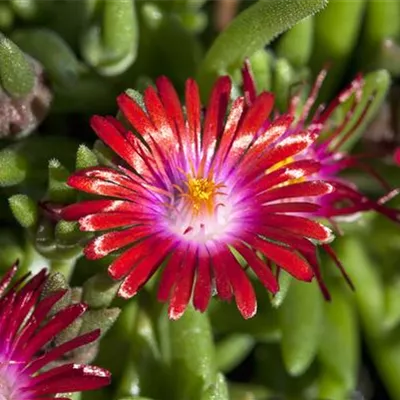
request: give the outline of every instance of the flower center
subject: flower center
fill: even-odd
[[[214,211],[215,203],[215,198],[218,193],[218,189],[222,187],[222,184],[215,184],[214,181],[209,178],[189,178],[186,184],[188,192],[183,194],[191,204],[194,216],[206,211],[209,215]]]
[[[27,397],[21,393],[19,389],[23,383],[21,380],[22,378],[18,370],[18,366],[14,362],[10,361],[0,361],[0,400],[27,400]]]
[[[204,177],[193,174],[186,174],[186,179],[179,185],[174,185],[179,193],[173,206],[174,211],[169,216],[169,227],[175,232],[187,240],[201,242],[205,242],[219,236],[225,232],[230,220],[231,207],[226,190],[221,190],[227,186],[225,184],[215,182],[211,176]]]

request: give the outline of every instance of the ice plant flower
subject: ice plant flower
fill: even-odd
[[[94,341],[99,337],[99,330],[88,333],[56,346],[52,345],[52,340],[67,327],[85,312],[86,306],[82,304],[74,304],[60,311],[51,317],[46,318],[52,308],[64,295],[66,291],[58,291],[42,299],[42,291],[47,278],[47,273],[43,270],[29,280],[27,275],[13,284],[11,282],[17,270],[17,265],[14,265],[0,281],[0,400],[39,400],[60,398],[68,400],[69,396],[64,393],[78,392],[95,389],[105,386],[110,382],[110,375],[108,371],[95,366],[66,363],[53,367],[52,363],[61,361],[63,356],[69,352]]]
[[[318,75],[307,99],[303,103],[298,95],[294,95],[290,100],[288,108],[291,115],[297,115],[287,133],[287,137],[296,136],[300,131],[309,130],[319,138],[293,158],[309,157],[318,161],[321,167],[316,176],[330,183],[336,189],[330,193],[319,198],[318,202],[321,206],[315,215],[326,218],[334,225],[337,218],[352,220],[362,212],[375,210],[395,221],[400,221],[400,212],[383,204],[398,194],[398,190],[394,190],[367,164],[363,160],[367,155],[351,155],[344,148],[364,119],[371,104],[371,98],[355,121],[355,113],[361,101],[364,84],[363,76],[360,74],[326,106],[320,105],[313,114],[311,110],[315,107],[319,91],[327,75],[327,70],[323,69]],[[352,166],[367,173],[381,185],[387,193],[381,198],[376,201],[369,198],[358,190],[355,184],[344,178],[339,174]],[[243,89],[247,104],[251,105],[256,99],[256,88],[251,69],[250,63],[246,61],[242,69]],[[335,123],[333,118],[339,107],[346,102],[351,103],[346,113],[339,123]]]
[[[203,117],[197,84],[191,78],[186,83],[184,112],[172,84],[163,76],[156,81],[158,91],[151,87],[145,90],[142,103],[122,93],[117,100],[120,110],[134,129],[134,133],[113,117],[93,116],[91,123],[99,138],[120,157],[113,167],[95,167],[79,170],[69,177],[68,184],[76,189],[107,198],[88,200],[65,207],[61,217],[71,221],[78,220],[82,231],[107,231],[89,241],[84,250],[87,259],[98,259],[118,250],[123,251],[109,266],[109,275],[116,280],[123,280],[118,294],[125,299],[133,296],[159,268],[163,267],[158,294],[159,301],[169,301],[169,316],[174,319],[181,317],[191,297],[196,309],[204,312],[214,291],[223,300],[235,299],[239,310],[246,319],[256,313],[256,300],[253,288],[241,263],[247,265],[270,292],[275,293],[279,290],[276,274],[281,267],[299,280],[310,281],[315,277],[321,282],[315,251],[316,244],[329,242],[332,238],[330,230],[310,217],[319,210],[318,199],[334,190],[331,184],[312,177],[321,169],[318,160],[303,157],[293,161],[287,161],[312,145],[317,137],[315,132],[306,129],[286,137],[295,117],[287,113],[274,120],[269,117],[274,105],[274,94],[263,92],[248,107],[244,97],[237,97],[230,106],[231,80],[226,76],[218,79],[213,88],[208,106]]]

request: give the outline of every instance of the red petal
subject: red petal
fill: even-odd
[[[236,244],[235,247],[241,254],[246,260],[250,268],[252,268],[260,280],[263,284],[270,292],[275,293],[279,290],[279,286],[277,280],[268,266],[268,265],[259,258],[257,256],[251,249],[241,244]]]
[[[254,79],[252,74],[250,62],[247,60],[245,60],[244,64],[241,70],[242,74],[243,91],[245,95],[247,105],[251,105],[255,100],[256,96],[256,87]]]
[[[210,256],[208,253],[203,255],[199,255],[198,260],[196,279],[194,290],[193,299],[193,304],[196,309],[202,312],[206,310],[210,300],[211,296],[211,271]]]
[[[189,302],[191,296],[198,254],[196,247],[188,247],[186,258],[178,276],[176,280],[176,284],[173,291],[170,302],[169,306],[168,311],[169,318],[176,320],[180,318],[183,314]]]
[[[260,161],[257,165],[256,171],[263,171],[268,169],[281,162],[286,160],[291,157],[299,153],[310,146],[314,142],[318,135],[315,133],[305,131],[298,134],[290,136],[276,144],[273,148],[263,155]]]
[[[294,251],[282,246],[257,238],[248,241],[253,248],[262,252],[265,256],[288,272],[296,278],[303,281],[311,281],[314,275],[313,271],[309,264],[299,255]]]
[[[280,203],[264,205],[263,208],[263,213],[302,213],[314,213],[318,211],[321,207],[320,205],[312,203],[306,202],[291,202],[287,203]]]
[[[176,282],[180,270],[183,262],[185,258],[187,249],[182,247],[178,247],[173,253],[168,263],[164,269],[161,279],[157,296],[159,301],[166,302],[169,298],[171,294],[171,291]]]
[[[72,175],[68,178],[67,183],[68,185],[74,188],[88,193],[101,195],[119,198],[126,200],[126,199],[133,200],[137,197],[133,191],[125,187],[120,186],[113,183],[109,182],[99,179],[92,179],[87,177],[76,175]]]
[[[31,379],[27,388],[28,396],[33,396],[34,399],[38,398],[43,395],[61,393],[74,392],[98,389],[109,384],[111,379],[111,376],[109,372],[99,367],[76,364],[66,364],[52,369],[51,369],[36,376]]]
[[[188,138],[186,134],[185,123],[179,98],[172,84],[167,78],[163,76],[157,79],[156,84],[163,104],[169,119],[169,123],[180,143],[184,140],[186,144],[189,144]]]
[[[128,201],[124,201],[108,199],[103,200],[92,200],[84,201],[67,206],[61,211],[61,215],[62,219],[69,221],[74,221],[91,214],[114,212],[131,212],[135,210],[137,206],[133,203]]]
[[[66,353],[91,343],[98,339],[101,333],[100,329],[97,329],[68,341],[52,349],[38,358],[37,358],[23,371],[28,374],[31,375],[38,371],[50,363],[57,360]]]
[[[86,311],[87,306],[80,304],[73,304],[59,312],[53,317],[40,329],[36,333],[34,337],[31,337],[24,350],[24,355],[25,359],[29,359],[43,347],[47,343],[51,340],[68,326]]]
[[[225,125],[225,129],[222,135],[220,143],[215,158],[219,160],[219,165],[224,162],[233,143],[235,138],[238,126],[243,114],[244,108],[244,101],[243,97],[238,97],[240,98],[235,99],[232,105]]]
[[[106,118],[100,116],[94,115],[91,120],[91,125],[94,130],[102,141],[123,159],[129,164],[133,166],[132,164],[132,160],[135,156],[135,152],[128,140],[124,136],[123,131],[118,130],[116,126],[111,121]]]
[[[257,310],[257,304],[254,290],[247,276],[232,254],[230,250],[221,246],[219,249],[220,253],[220,260],[224,260],[226,266],[225,270],[229,278],[235,298],[237,306],[240,312],[245,319],[253,317]]]
[[[156,133],[155,127],[154,126],[146,114],[138,104],[131,98],[125,93],[122,93],[117,99],[118,105],[122,112],[129,122],[142,137],[148,142],[150,138],[150,136]],[[148,143],[149,145],[152,143]]]
[[[146,245],[147,249],[147,254],[143,254],[142,258],[125,279],[118,291],[119,296],[126,299],[133,297],[137,292],[148,280],[154,273],[165,259],[168,253],[172,248],[174,244],[171,240],[166,239],[160,240],[156,238],[155,240],[148,239],[146,242],[150,242]],[[157,248],[156,252],[153,250]]]
[[[6,290],[9,286],[18,269],[18,267],[19,261],[17,260],[14,264],[7,272],[2,278],[0,282],[0,298],[2,297]]]
[[[150,118],[154,126],[156,131],[153,135],[153,138],[159,147],[165,152],[167,152],[174,148],[177,142],[178,137],[174,133],[171,127],[163,105],[159,97],[154,88],[150,86],[145,90],[144,95],[144,99],[146,108]]]
[[[151,221],[154,221],[154,217],[156,216],[141,212],[120,213],[114,212],[116,213],[101,213],[85,216],[87,217],[82,217],[79,221],[81,231],[92,231],[107,230],[112,228],[125,227]]]
[[[137,241],[149,236],[150,235],[158,233],[153,226],[145,225],[135,226],[126,230],[111,232],[105,234],[91,240],[86,246],[84,250],[85,256],[89,259],[93,260],[101,258],[111,253],[112,252],[130,244],[133,244]]]
[[[232,297],[232,290],[227,270],[228,266],[223,257],[219,252],[212,253],[213,270],[217,292],[219,297],[223,300],[230,300]]]
[[[257,135],[261,135],[260,130],[265,124],[273,106],[274,98],[271,93],[262,92],[256,99],[254,103],[244,116],[242,120],[234,142],[229,153],[228,159],[231,167],[246,154],[245,153],[248,148],[256,139]]]
[[[265,175],[260,179],[257,180],[253,187],[255,191],[260,193],[273,187],[279,185],[283,183],[288,183],[299,180],[303,178],[311,175],[319,171],[321,166],[319,162],[306,159],[308,160],[303,160],[295,161]],[[252,181],[249,181],[249,185],[253,183]]]
[[[263,134],[259,135],[256,141],[249,150],[247,154],[249,156],[249,160],[254,160],[254,157],[257,157],[265,151],[284,134],[285,134],[293,122],[294,118],[292,115],[282,115],[273,121],[268,127]]]
[[[216,82],[213,87],[206,113],[204,123],[202,141],[202,148],[205,153],[214,150],[216,144],[224,129],[224,121],[231,90],[231,79],[227,76],[221,76]]]
[[[262,216],[260,220],[264,224],[288,231],[292,233],[321,241],[326,241],[332,238],[332,234],[330,230],[321,224],[303,217],[271,214],[267,214]]]
[[[153,251],[154,253],[155,244],[155,240],[159,241],[159,243],[162,243],[163,238],[154,235],[150,238],[144,240],[135,246],[128,249],[121,255],[111,263],[108,269],[109,274],[114,280],[118,280],[125,276],[128,272],[134,268],[137,263],[141,262],[143,258],[148,256]]]
[[[201,126],[200,117],[201,113],[200,109],[201,107],[198,87],[196,82],[192,79],[188,79],[186,82],[185,95],[186,103],[187,119],[189,131],[189,143],[194,143],[195,147],[195,151],[198,158],[199,151],[201,130]]]
[[[256,199],[262,203],[265,203],[277,200],[280,200],[292,198],[311,197],[325,195],[333,191],[332,185],[323,181],[319,181],[310,181],[302,182],[281,187],[269,190],[256,197]]]

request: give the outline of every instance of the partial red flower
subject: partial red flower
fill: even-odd
[[[196,310],[205,311],[214,291],[222,300],[229,300],[234,296],[239,310],[246,319],[256,313],[255,293],[241,263],[245,262],[270,292],[275,293],[279,290],[276,274],[281,267],[299,280],[310,281],[315,277],[322,283],[315,254],[315,244],[329,242],[332,238],[330,230],[312,218],[319,210],[318,200],[334,190],[333,186],[321,179],[314,179],[321,167],[320,162],[309,157],[294,158],[314,143],[318,133],[305,128],[288,137],[294,118],[290,113],[271,119],[274,102],[273,93],[260,93],[249,106],[243,97],[236,98],[230,106],[231,82],[227,76],[216,81],[203,119],[197,83],[189,78],[186,85],[184,110],[172,85],[164,76],[157,80],[157,91],[151,86],[144,91],[143,106],[124,93],[117,100],[120,110],[133,128],[134,133],[113,117],[93,116],[91,123],[99,138],[121,157],[114,167],[95,167],[77,171],[67,180],[70,187],[107,198],[85,201],[68,206],[62,212],[63,218],[71,221],[78,220],[82,231],[108,231],[88,242],[84,251],[87,258],[98,259],[117,251],[123,251],[109,266],[109,275],[116,280],[123,280],[118,294],[125,299],[134,296],[156,271],[163,268],[158,294],[159,301],[169,301],[169,316],[174,319],[181,317],[191,297]]]
[[[100,331],[98,330],[85,334],[55,347],[49,346],[53,339],[85,312],[86,306],[82,304],[74,304],[58,312],[54,316],[46,318],[52,308],[64,295],[66,291],[58,291],[42,299],[43,288],[47,278],[47,273],[43,270],[28,280],[28,274],[13,284],[11,282],[17,270],[17,265],[14,265],[0,281],[0,398],[8,400],[34,400],[55,399],[56,395],[75,392],[97,389],[110,383],[110,376],[109,372],[101,368],[89,365],[71,364],[65,364],[55,367],[50,366],[53,362],[60,361],[66,353],[93,342],[99,337]],[[68,395],[56,398],[68,400]]]
[[[357,118],[354,117],[362,99],[364,80],[361,73],[326,106],[322,105],[315,107],[319,91],[327,75],[327,70],[322,70],[316,79],[308,97],[303,103],[297,94],[290,99],[289,114],[297,115],[287,133],[287,137],[295,136],[301,131],[310,130],[319,138],[311,145],[295,156],[295,159],[309,157],[318,161],[321,167],[316,176],[330,183],[336,189],[330,193],[319,198],[318,203],[322,206],[315,214],[328,219],[334,223],[335,218],[341,218],[352,219],[361,212],[374,210],[395,221],[400,221],[400,215],[398,210],[387,207],[383,204],[399,192],[391,188],[364,160],[368,158],[365,154],[355,155],[349,154],[344,148],[364,119],[369,109],[371,101],[368,102]],[[339,173],[353,167],[366,173],[385,189],[386,195],[377,200],[371,199],[359,191],[354,183],[344,178]],[[251,104],[255,101],[256,87],[248,60],[242,69],[243,89],[247,103]],[[339,124],[333,121],[335,113],[342,104],[349,101],[350,105],[346,113]],[[316,107],[315,113],[310,111]]]

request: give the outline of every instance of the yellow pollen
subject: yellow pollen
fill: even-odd
[[[216,195],[223,194],[217,190],[224,186],[223,184],[215,184],[213,180],[208,178],[195,178],[189,177],[186,183],[187,189],[187,193],[183,193],[182,196],[187,198],[190,202],[194,212],[196,214],[200,213],[205,210],[210,213],[212,213],[214,209]]]
[[[268,174],[286,166],[287,165],[295,161],[293,157],[289,157],[275,164],[268,169],[267,169],[265,173]],[[275,188],[293,184],[302,182],[306,180],[306,178],[302,177],[298,178],[296,178],[290,179],[280,184],[276,185],[269,189],[275,189]]]
[[[293,157],[289,157],[275,164],[269,168],[267,169],[266,173],[270,173],[281,168],[290,163],[294,161]]]

